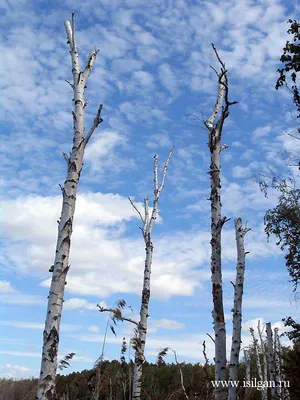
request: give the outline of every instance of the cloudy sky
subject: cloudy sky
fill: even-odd
[[[246,235],[247,260],[244,302],[243,347],[250,343],[248,327],[257,325],[258,319],[282,328],[281,317],[300,314],[293,297],[293,288],[285,268],[283,254],[272,241],[268,242],[263,230],[263,217],[266,210],[276,204],[277,194],[270,191],[268,199],[261,193],[254,177],[271,169],[286,172],[293,171],[286,153],[297,148],[298,143],[284,132],[295,129],[294,109],[287,90],[274,90],[279,57],[287,37],[287,19],[300,15],[295,1],[265,0],[223,0],[216,5],[214,1],[153,0],[149,3],[143,0],[103,1],[84,0],[76,2],[77,40],[82,67],[93,47],[100,49],[86,92],[88,102],[86,128],[91,125],[99,104],[103,103],[103,122],[94,134],[86,151],[77,204],[61,331],[60,356],[76,352],[70,371],[91,368],[100,354],[107,315],[97,312],[97,302],[113,306],[118,299],[125,299],[134,311],[126,311],[132,319],[138,315],[144,263],[144,246],[138,218],[128,201],[130,195],[140,207],[145,195],[153,196],[153,155],[158,153],[161,168],[171,147],[175,146],[159,208],[159,219],[153,231],[154,252],[149,327],[146,355],[150,362],[161,348],[168,346],[176,350],[180,361],[203,362],[201,342],[206,339],[210,360],[213,355],[213,347],[205,332],[212,333],[209,228],[209,154],[203,120],[209,116],[216,96],[217,84],[211,65],[218,67],[210,44],[215,44],[229,71],[230,99],[239,101],[226,121],[222,139],[229,147],[222,154],[222,192],[223,214],[232,219],[225,226],[223,238],[223,279],[229,345],[233,291],[229,280],[234,280],[236,256],[233,221],[240,216],[252,230]],[[61,201],[59,185],[65,181],[66,165],[61,153],[72,148],[72,92],[65,79],[72,80],[69,51],[63,22],[71,17],[73,2],[20,1],[2,0],[0,4],[2,16],[0,82],[1,154],[0,179],[1,195],[0,316],[0,375],[17,377],[34,376],[38,374],[50,274],[48,270],[53,263]],[[118,338],[109,333],[105,354],[108,359],[119,358],[122,337],[130,338],[133,327],[123,322],[117,329]]]

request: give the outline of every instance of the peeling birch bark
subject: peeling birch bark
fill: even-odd
[[[65,27],[69,43],[72,63],[73,84],[70,85],[73,87],[75,107],[73,112],[74,134],[72,151],[69,158],[64,154],[67,164],[67,177],[63,187],[61,187],[63,198],[62,209],[58,229],[58,235],[56,247],[54,264],[51,268],[52,276],[51,284],[48,299],[45,327],[43,334],[43,345],[40,375],[36,397],[36,400],[53,400],[56,398],[55,389],[55,382],[57,367],[57,358],[59,339],[60,324],[63,305],[64,291],[66,283],[66,278],[70,265],[68,265],[75,208],[77,189],[83,164],[83,159],[85,148],[96,127],[102,122],[101,114],[102,104],[99,108],[93,124],[87,136],[84,136],[85,126],[85,109],[84,93],[86,84],[94,64],[98,51],[94,50],[90,54],[84,70],[80,72],[78,51],[76,46],[75,37],[75,19],[74,12],[72,12],[72,26],[69,21],[65,21]]]
[[[229,382],[238,381],[238,374],[239,358],[241,343],[242,314],[242,302],[244,282],[245,262],[246,253],[244,246],[244,238],[246,234],[250,229],[248,228],[243,228],[241,218],[235,219],[235,226],[237,253],[236,280],[234,286],[234,306],[232,310],[233,314],[233,327],[231,351],[229,369]],[[228,396],[228,400],[237,400],[237,387],[229,385]]]
[[[211,274],[213,302],[213,314],[215,338],[215,381],[226,381],[226,333],[224,313],[222,280],[221,257],[221,232],[223,225],[229,220],[225,217],[221,218],[221,198],[220,191],[221,187],[220,172],[220,152],[228,146],[221,146],[221,140],[223,125],[225,120],[229,115],[229,106],[237,102],[228,102],[228,86],[227,71],[224,64],[221,60],[214,45],[212,45],[217,58],[220,64],[220,72],[215,71],[218,78],[218,90],[217,99],[214,107],[212,113],[205,123],[206,128],[208,132],[208,144],[210,151],[210,172],[211,192],[210,196],[211,208]],[[223,400],[227,399],[227,388],[219,387],[214,390],[215,400]]]
[[[163,169],[162,179],[160,185],[158,181],[158,156],[154,155],[154,198],[153,207],[150,220],[149,217],[148,197],[144,197],[144,215],[143,217],[129,197],[129,199],[132,205],[137,212],[142,222],[143,222],[142,233],[146,247],[146,253],[141,304],[140,313],[140,319],[136,331],[136,336],[133,340],[135,351],[135,355],[133,379],[132,400],[141,400],[142,371],[145,358],[144,355],[144,351],[146,342],[148,313],[150,297],[150,281],[152,261],[153,252],[152,233],[153,228],[158,212],[158,205],[161,192],[163,188],[168,167],[174,148],[173,147],[170,151]]]
[[[267,341],[268,355],[268,359],[269,373],[270,381],[275,382],[276,378],[275,376],[274,359],[274,354],[273,335],[271,326],[270,322],[266,324]],[[277,391],[275,386],[274,388],[272,384],[271,389],[271,395],[272,399],[276,399],[277,397]]]

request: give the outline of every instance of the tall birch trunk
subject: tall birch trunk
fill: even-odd
[[[275,367],[276,383],[278,384],[277,393],[278,398],[284,400],[290,400],[290,397],[288,388],[284,386],[283,387],[279,386],[279,382],[285,381],[285,378],[283,373],[282,372],[282,354],[281,345],[278,332],[278,328],[274,328],[274,351]]]
[[[271,383],[271,395],[272,399],[276,399],[277,397],[277,391],[275,386],[274,385],[275,379],[276,379],[275,375],[274,360],[274,354],[273,335],[271,326],[270,322],[266,324],[267,341],[268,355],[269,375]]]
[[[244,349],[245,368],[245,375],[246,381],[250,381],[251,377],[251,361],[249,351]]]
[[[143,223],[143,227],[141,228],[146,248],[145,268],[144,269],[143,286],[140,313],[140,319],[137,326],[137,334],[133,341],[135,349],[135,355],[133,379],[132,400],[140,400],[141,396],[142,371],[145,358],[144,354],[147,332],[147,321],[149,316],[148,312],[150,297],[150,281],[152,261],[153,252],[152,233],[153,228],[158,212],[158,206],[160,194],[164,186],[165,179],[170,159],[173,152],[173,147],[169,153],[168,157],[164,166],[162,177],[160,186],[158,180],[158,156],[154,155],[154,198],[153,207],[150,220],[149,217],[148,197],[145,197],[144,202],[144,215],[143,217],[130,199],[129,200],[139,215]]]
[[[267,356],[265,343],[263,340],[262,335],[263,329],[260,328],[260,321],[259,319],[257,328],[258,332],[260,341],[260,346],[263,362],[263,380],[266,381],[268,380],[268,371],[267,367],[268,365],[267,360]],[[262,388],[265,389],[266,391],[266,388]]]
[[[224,122],[229,114],[229,106],[235,102],[228,102],[228,88],[227,71],[224,64],[219,57],[216,48],[212,45],[217,58],[221,66],[220,72],[215,71],[218,78],[218,89],[217,100],[211,115],[205,123],[208,133],[208,144],[210,151],[210,172],[211,192],[210,196],[211,208],[211,274],[213,302],[213,314],[215,338],[215,381],[226,381],[226,334],[224,313],[223,300],[221,257],[221,230],[227,219],[226,217],[221,218],[221,198],[220,191],[221,187],[220,172],[221,167],[220,160],[220,154],[223,149],[227,148],[227,145],[222,146],[221,141],[222,131]],[[219,387],[214,390],[215,400],[223,400],[227,399],[227,388]]]
[[[251,377],[251,360],[250,355],[248,350],[244,349],[245,370],[245,381],[248,382],[250,381]],[[245,389],[245,393],[244,400],[248,400],[248,397],[249,399],[251,395],[251,391],[249,387],[246,387]]]
[[[263,329],[260,328],[260,320],[258,320],[258,324],[257,328],[260,342],[260,345],[257,345],[258,349],[260,349],[260,351],[258,351],[258,355],[261,354],[263,363],[261,366],[261,375],[260,380],[264,381],[268,381],[268,374],[267,365],[268,367],[267,358],[266,349],[264,341],[263,342],[262,331]],[[261,389],[262,400],[267,400],[267,387],[263,386]]]
[[[235,227],[237,251],[237,256],[236,279],[234,286],[234,306],[232,311],[233,313],[233,328],[229,372],[229,381],[234,382],[238,381],[238,374],[239,358],[241,343],[242,314],[242,302],[244,282],[245,262],[246,253],[244,246],[244,240],[245,234],[250,230],[247,228],[243,229],[241,217],[235,220]],[[237,400],[237,387],[229,384],[228,396],[228,400]]]
[[[64,152],[63,155],[67,162],[67,176],[63,187],[61,187],[63,198],[61,215],[58,228],[58,235],[56,247],[54,264],[51,268],[52,276],[51,284],[48,299],[45,327],[43,334],[43,342],[41,366],[39,382],[36,397],[37,400],[53,400],[56,398],[55,389],[55,382],[57,367],[57,358],[59,339],[60,324],[64,298],[64,290],[66,283],[66,276],[70,267],[68,264],[70,249],[77,190],[78,185],[83,163],[82,162],[85,148],[96,127],[102,122],[101,113],[102,105],[100,106],[93,124],[87,136],[84,136],[85,126],[85,109],[84,92],[87,80],[90,74],[96,58],[97,50],[92,51],[89,56],[84,70],[80,72],[78,53],[75,40],[75,19],[74,12],[72,12],[72,26],[69,21],[65,21],[65,25],[72,62],[73,84],[69,83],[73,87],[75,107],[73,112],[74,134],[72,151],[69,158]]]
[[[262,367],[261,362],[260,354],[259,350],[258,341],[255,337],[254,329],[251,327],[250,326],[249,330],[252,336],[253,340],[253,346],[254,348],[256,361],[259,379],[261,381],[265,380],[264,379]],[[262,400],[267,400],[267,392],[265,389],[267,388],[262,388],[261,392]]]

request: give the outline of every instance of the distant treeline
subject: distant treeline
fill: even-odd
[[[183,383],[189,400],[212,400],[213,390],[211,382],[214,378],[214,366],[197,364],[183,363],[179,365],[162,363],[152,364],[145,362],[144,366],[142,400],[186,400],[181,384],[180,367],[183,375]],[[103,361],[100,367],[79,372],[74,372],[68,375],[57,375],[57,400],[125,400],[130,399],[130,389],[129,384],[132,380],[133,363],[114,361]],[[18,380],[10,378],[1,378],[0,383],[0,400],[35,400],[35,394],[38,380],[34,378]],[[285,379],[290,382],[290,390],[291,400],[300,400],[300,345],[296,344],[293,349],[284,349],[284,363]],[[239,364],[239,379],[241,386],[238,391],[240,400],[261,400],[261,392],[255,388],[250,388],[245,397],[245,389],[242,384],[245,379],[245,364]],[[256,366],[254,360],[251,366],[251,379],[257,375]],[[96,381],[99,385],[99,398],[95,399],[94,395]]]
[[[186,400],[181,384],[180,372],[178,364],[152,364],[145,362],[144,366],[142,400]],[[102,362],[99,382],[100,388],[100,394],[98,400],[128,400],[130,395],[129,383],[132,378],[133,364],[124,363],[114,360],[112,361],[106,361]],[[66,375],[58,375],[56,380],[57,396],[57,400],[90,400],[94,399],[95,386],[97,379],[97,369],[79,371]],[[190,364],[182,363],[180,366],[184,379],[184,386],[189,399],[200,400],[207,400],[212,398],[213,388],[211,384],[214,374],[214,366],[210,365],[205,366],[198,364]],[[8,379],[0,379],[0,400],[34,400],[36,387],[38,380],[33,378],[20,380]],[[240,365],[240,379],[243,380],[244,374],[244,365]],[[253,400],[259,399],[261,396],[253,396]]]

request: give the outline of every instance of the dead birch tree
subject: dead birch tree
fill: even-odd
[[[267,381],[265,374],[265,370],[263,368],[261,361],[261,350],[260,352],[261,347],[259,346],[258,341],[255,336],[254,328],[250,326],[249,330],[252,336],[253,340],[254,355],[257,367],[258,374],[260,382],[261,381]],[[261,396],[262,400],[267,400],[267,388],[264,384],[261,389]],[[260,330],[259,332],[259,337],[260,335]]]
[[[248,350],[244,349],[244,353],[245,367],[245,379],[246,381],[250,381],[251,373],[251,360],[250,355]]]
[[[150,297],[150,282],[153,251],[152,232],[158,213],[158,207],[160,195],[164,185],[168,167],[174,148],[174,146],[169,153],[163,169],[161,181],[159,184],[158,173],[158,156],[154,155],[154,198],[152,211],[150,215],[148,196],[144,198],[144,214],[142,214],[130,198],[128,199],[141,220],[143,225],[140,229],[141,229],[144,241],[146,246],[145,249],[146,253],[143,280],[143,285],[139,321],[136,321],[129,318],[123,317],[120,307],[114,308],[104,308],[99,305],[98,306],[100,312],[110,312],[115,316],[116,320],[126,321],[132,323],[136,326],[136,332],[135,336],[132,340],[133,347],[135,351],[132,396],[132,400],[141,400],[141,388],[143,364],[145,360],[144,353],[147,334],[147,322],[149,315],[148,313]]]
[[[63,198],[61,216],[59,221],[58,232],[54,263],[50,269],[52,276],[50,289],[48,299],[48,303],[45,326],[43,334],[43,343],[40,375],[36,399],[39,400],[51,400],[56,398],[55,391],[55,382],[57,367],[57,358],[60,326],[64,297],[64,290],[66,283],[66,278],[70,265],[68,265],[75,208],[77,190],[81,171],[83,164],[83,159],[85,148],[95,129],[102,121],[101,115],[102,105],[100,105],[92,126],[85,137],[85,111],[86,103],[84,97],[85,88],[97,56],[98,50],[93,50],[89,56],[84,69],[80,71],[78,52],[75,39],[75,15],[73,10],[72,15],[72,23],[65,21],[65,28],[70,49],[73,79],[73,83],[68,82],[72,88],[74,93],[73,129],[74,133],[72,151],[68,157],[64,152],[63,155],[67,163],[67,177],[63,187],[61,187]]]
[[[258,343],[258,341],[255,336],[254,328],[250,326],[249,330],[251,334],[253,341],[254,354],[256,362],[258,374],[260,381],[263,381],[263,377],[264,378],[262,369],[260,353]],[[262,390],[262,400],[267,400],[267,394],[265,390]]]
[[[263,331],[264,328],[261,329],[260,324],[260,320],[258,320],[258,324],[257,328],[260,341],[260,347],[262,356],[263,364],[263,381],[267,381],[268,379],[268,375],[267,364],[268,366],[267,360],[267,356],[265,342],[262,337]]]
[[[221,167],[220,160],[220,152],[229,146],[221,144],[222,132],[225,119],[229,116],[229,107],[238,102],[229,102],[228,97],[228,86],[227,71],[224,64],[220,58],[214,45],[212,44],[213,49],[220,65],[220,70],[219,72],[213,68],[218,78],[218,91],[216,103],[210,116],[206,121],[205,125],[208,132],[208,144],[210,152],[210,175],[211,191],[209,199],[211,203],[211,273],[213,304],[213,314],[215,338],[215,381],[226,381],[226,332],[224,314],[222,280],[221,257],[221,233],[223,225],[229,220],[225,216],[221,217],[221,198],[220,191],[221,187],[220,172]],[[215,389],[215,400],[225,400],[227,397],[227,389],[221,386]]]
[[[277,394],[275,378],[274,359],[274,351],[273,336],[272,329],[270,321],[269,323],[266,323],[267,344],[268,353],[268,357],[269,375],[271,383],[271,395],[272,399],[277,398]],[[274,386],[274,381],[275,383],[275,385]]]
[[[286,400],[290,400],[290,396],[288,388],[286,386],[286,382],[284,382],[283,388],[281,382],[285,381],[285,379],[284,375],[282,371],[282,352],[281,345],[279,337],[278,328],[274,328],[274,352],[275,368],[276,386],[278,383],[278,388],[277,395],[279,399]]]
[[[235,228],[237,252],[236,280],[234,285],[234,305],[232,310],[233,316],[233,321],[232,340],[229,370],[229,382],[238,382],[238,374],[239,358],[241,343],[242,314],[242,302],[244,282],[245,262],[246,255],[244,243],[244,238],[246,234],[250,229],[242,226],[242,221],[240,217],[235,220]],[[228,396],[228,400],[236,400],[237,396],[237,387],[233,384],[229,385]]]

